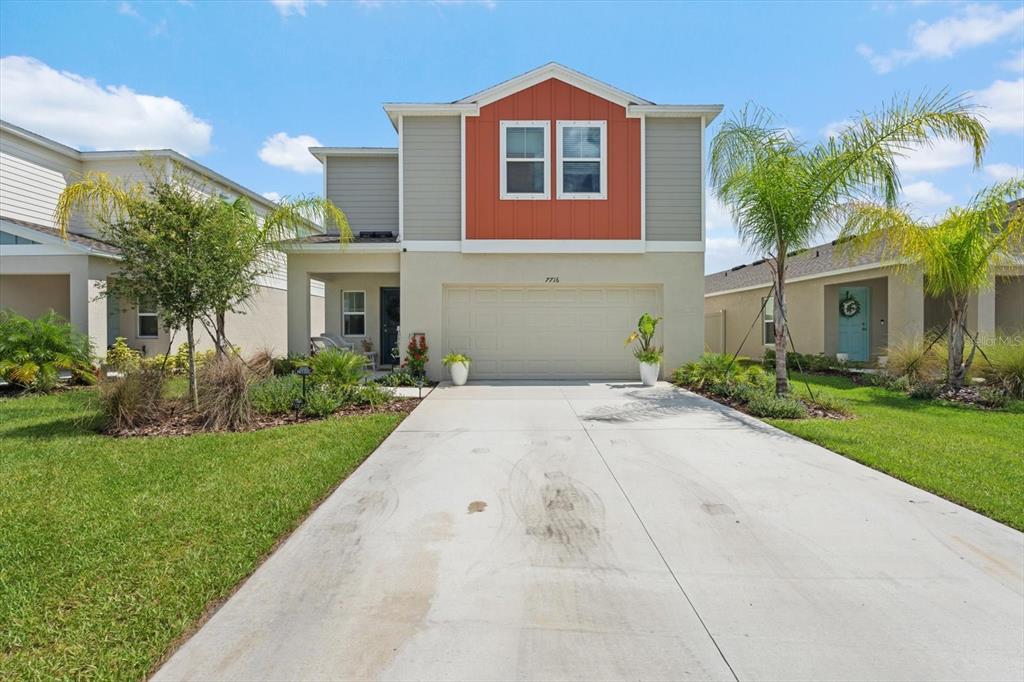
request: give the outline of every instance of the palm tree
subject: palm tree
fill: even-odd
[[[966,207],[950,208],[937,222],[918,221],[902,207],[855,201],[847,207],[843,235],[855,237],[854,245],[859,248],[881,247],[882,252],[902,270],[924,271],[924,292],[933,297],[947,297],[950,315],[946,331],[948,352],[947,376],[950,386],[961,387],[973,361],[978,342],[975,338],[968,358],[964,359],[967,331],[968,297],[991,286],[995,267],[1018,259],[1024,246],[1024,205],[1014,201],[1024,195],[1024,178],[1018,178],[994,185],[978,193]]]
[[[851,201],[880,198],[886,205],[895,205],[900,188],[897,160],[912,150],[940,138],[971,144],[975,162],[979,166],[987,140],[987,132],[965,97],[950,97],[944,94],[895,101],[875,114],[864,114],[824,142],[811,146],[796,139],[788,130],[775,125],[769,111],[750,105],[724,123],[710,145],[709,179],[717,195],[730,211],[742,241],[766,259],[772,272],[774,308],[776,393],[788,392],[786,357],[788,324],[785,303],[786,260],[792,251],[808,247],[827,225],[836,224],[841,207]]]

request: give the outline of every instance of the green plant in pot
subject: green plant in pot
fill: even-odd
[[[452,383],[457,386],[464,385],[468,378],[469,367],[471,360],[468,356],[458,353],[449,353],[443,357],[442,364],[449,368]]]
[[[656,318],[645,312],[640,318],[635,329],[626,340],[625,345],[635,344],[633,353],[639,363],[641,381],[646,386],[653,386],[658,380],[663,353],[663,348],[654,345],[654,340],[656,329],[662,318]]]

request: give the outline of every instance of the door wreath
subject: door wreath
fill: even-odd
[[[847,293],[845,298],[840,301],[839,308],[840,313],[843,317],[850,318],[856,316],[861,310],[861,305],[859,301],[848,293]]]

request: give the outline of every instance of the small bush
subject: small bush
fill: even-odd
[[[416,386],[421,379],[416,377],[406,369],[397,369],[374,380],[374,383],[384,386],[390,387],[409,386]]]
[[[701,389],[712,384],[719,384],[726,383],[734,379],[742,370],[741,361],[746,358],[733,358],[727,354],[704,352],[698,360],[685,364],[673,372],[673,382],[683,386]]]
[[[771,394],[760,394],[747,403],[746,407],[749,413],[757,417],[766,418],[789,419],[797,419],[807,417],[806,407],[801,401],[788,397],[782,397]]]
[[[807,372],[826,372],[834,368],[837,364],[835,358],[820,354],[804,354],[788,351],[786,355],[787,367],[793,370],[801,370]],[[774,349],[769,348],[765,350],[762,363],[765,367],[774,367],[776,355]]]
[[[1019,399],[1024,399],[1024,339],[1017,337],[1001,337],[984,341],[981,346],[988,358],[987,363],[979,352],[975,357],[975,365],[980,373],[989,383],[999,387],[1010,395]]]
[[[887,347],[885,353],[888,357],[885,372],[893,377],[906,377],[912,384],[941,381],[945,374],[945,346],[941,340],[928,348],[929,341],[925,341],[921,336],[899,340]]]
[[[339,395],[339,391],[325,385],[315,386],[315,387],[307,392],[307,398],[302,410],[304,415],[314,417],[325,417],[339,410],[343,405],[343,400]]]
[[[160,416],[165,378],[164,372],[152,369],[136,369],[119,377],[107,379],[100,383],[100,398],[106,418],[107,429],[113,431],[125,431],[135,429],[150,423]]]
[[[309,366],[309,356],[290,355],[286,357],[276,357],[272,359],[272,371],[275,376],[285,376],[291,374],[300,366]]]
[[[106,365],[118,372],[126,372],[138,369],[141,363],[141,355],[139,351],[131,348],[127,345],[125,337],[117,337],[114,344],[107,350],[104,362]]]
[[[0,376],[11,383],[33,391],[44,392],[53,390],[60,385],[60,371],[70,372],[73,380],[88,384],[95,383],[96,376],[91,361],[91,347],[88,337],[82,334],[52,311],[32,320],[7,310],[1,310],[0,315]]]
[[[249,426],[252,422],[252,406],[249,393],[251,378],[250,371],[238,356],[228,355],[205,362],[198,377],[198,390],[199,412],[204,428],[218,430],[237,430]]]
[[[810,408],[815,408],[830,413],[845,416],[849,416],[853,413],[850,404],[844,400],[819,393],[816,393],[813,399],[809,397],[803,400]]]
[[[141,366],[150,369],[162,371],[167,374],[171,374],[178,371],[176,355],[170,355],[158,354],[151,357],[141,359]]]
[[[935,383],[923,381],[911,386],[908,392],[910,398],[918,400],[931,400],[937,398],[941,391],[941,386]]]
[[[341,395],[342,400],[344,405],[379,407],[391,401],[393,397],[392,392],[376,384],[370,383],[370,384],[351,386],[345,387]]]
[[[184,343],[179,345],[175,355],[175,365],[178,370],[187,373],[189,368],[189,343]],[[195,356],[196,367],[197,371],[207,362],[215,357],[216,354],[214,349],[209,349],[205,351],[196,351]]]
[[[254,409],[262,414],[275,415],[287,414],[293,410],[293,401],[302,396],[301,377],[291,374],[282,376],[272,376],[253,385],[250,390],[250,400]]]
[[[1006,391],[1001,388],[995,387],[980,387],[978,390],[977,404],[987,407],[998,409],[1004,408],[1010,403],[1012,396]]]
[[[309,364],[313,371],[312,379],[315,383],[335,388],[359,383],[365,375],[365,355],[345,350],[330,349],[319,352],[310,359]]]

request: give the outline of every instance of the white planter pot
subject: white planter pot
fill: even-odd
[[[846,364],[848,360],[848,353],[836,353],[836,359],[839,364]]]
[[[640,362],[639,365],[641,381],[644,386],[653,386],[657,383],[660,372],[660,363],[648,363]]]
[[[465,384],[468,378],[469,365],[465,363],[452,363],[449,367],[451,379],[452,383],[457,386],[461,386]]]

